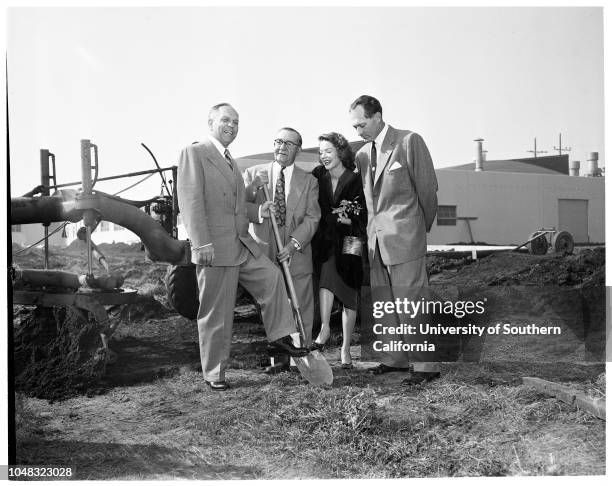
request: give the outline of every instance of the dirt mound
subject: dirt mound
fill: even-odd
[[[576,254],[566,256],[554,254],[540,256],[522,253],[510,252],[502,252],[493,254],[473,262],[470,257],[455,259],[438,256],[428,259],[428,269],[432,275],[449,270],[448,274],[439,279],[446,284],[469,286],[516,286],[523,285],[546,286],[579,286],[586,284],[592,285],[597,282],[601,281],[605,267],[605,248],[600,247],[593,249],[583,249]]]
[[[15,321],[19,321],[14,328],[14,351],[15,389],[29,395],[50,400],[59,400],[84,392],[94,385],[105,372],[106,354],[102,349],[97,324],[91,321],[81,312],[74,308],[53,308],[37,307],[31,310],[24,308],[17,313]]]
[[[125,308],[122,312],[126,315],[129,321],[134,321],[150,319],[160,319],[174,312],[166,307],[164,305],[151,295],[143,295],[139,294],[136,298],[135,302],[125,306]]]

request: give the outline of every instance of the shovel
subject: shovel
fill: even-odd
[[[333,374],[330,365],[318,350],[312,350],[309,354],[303,357],[295,357],[293,358],[300,373],[307,381],[314,385],[331,385],[333,381]],[[294,316],[300,336],[302,346],[305,347],[311,345],[306,340],[304,325],[293,281],[290,273],[288,260],[281,262],[281,264],[293,311]],[[270,214],[270,218],[278,250],[282,249],[283,246],[275,216],[276,215]],[[267,187],[264,183],[263,188],[266,200],[270,202],[270,195]]]

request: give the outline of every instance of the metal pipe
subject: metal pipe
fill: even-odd
[[[12,224],[23,224],[46,223],[68,221],[76,222],[82,219],[82,212],[71,212],[67,206],[74,206],[74,201],[68,201],[60,195],[56,196],[30,197],[23,197],[11,198],[11,220]]]
[[[174,239],[166,233],[162,226],[140,210],[126,203],[100,195],[94,195],[86,197],[74,197],[65,200],[60,195],[32,198],[12,198],[11,203],[11,224],[29,224],[33,223],[66,221],[77,222],[83,219],[84,212],[89,211],[97,213],[102,220],[109,221],[122,226],[139,236],[145,245],[149,258],[153,261],[162,261],[175,264],[189,264],[191,255],[189,242]]]
[[[88,224],[86,227],[87,257],[87,275],[93,275],[92,254],[91,228]]]
[[[40,149],[40,161],[41,183],[42,188],[41,195],[45,196],[49,196],[50,173],[49,166],[49,149]],[[44,268],[49,269],[49,243],[48,239],[49,235],[49,223],[43,223],[44,229]]]
[[[50,195],[49,190],[50,177],[49,168],[49,149],[40,149],[40,160],[41,182],[42,188],[41,195],[46,196]]]
[[[91,166],[91,159],[90,140],[86,139],[81,139],[81,172],[82,194],[88,195],[92,193]]]
[[[482,142],[485,140],[480,138],[473,140],[476,142],[475,165],[475,171],[482,171],[484,170],[483,165],[483,159]]]
[[[82,198],[91,198],[93,185],[91,177],[91,171],[92,167],[91,162],[91,145],[90,140],[82,139],[81,142],[81,165],[82,187]],[[87,230],[87,275],[93,275],[91,238],[91,234],[96,224],[96,213],[91,209],[86,209],[83,213],[83,222]]]
[[[91,240],[92,251],[92,255],[105,270],[107,274],[110,272],[109,266],[105,256],[104,256],[95,243]],[[81,227],[77,232],[77,238],[82,241],[87,242],[86,234],[86,230],[87,231],[86,227]]]
[[[98,278],[91,275],[80,275],[69,272],[56,270],[16,269],[14,276],[14,284],[18,286],[23,285],[40,287],[44,286],[51,287],[56,287],[72,289],[77,289],[81,287],[85,287],[108,290],[119,289],[124,282],[124,277],[119,274],[100,275]]]
[[[141,171],[125,174],[105,177],[96,179],[98,182],[118,179],[123,178],[132,177],[154,173],[162,172],[175,169],[175,165],[171,167],[164,168],[158,169],[153,169]],[[48,187],[54,189],[72,186],[83,184],[81,180],[76,182],[72,182],[53,185]]]

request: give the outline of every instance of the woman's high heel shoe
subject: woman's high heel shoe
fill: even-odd
[[[322,336],[322,332],[320,332],[318,337],[316,339],[311,345],[311,350],[317,350],[323,352],[327,345],[327,341],[328,341],[331,334],[331,332],[328,327],[327,330],[328,328],[327,335],[324,340],[319,338],[323,337]],[[324,329],[323,327],[322,330]]]
[[[353,368],[352,359],[350,355],[350,351],[348,354],[348,358],[346,361],[344,358],[342,350],[341,351],[340,355],[341,361],[341,368],[344,369],[351,369]]]

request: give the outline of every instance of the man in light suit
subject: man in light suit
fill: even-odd
[[[225,378],[225,371],[229,358],[236,293],[238,282],[257,300],[261,307],[263,321],[271,353],[283,352],[295,356],[305,356],[308,350],[294,346],[293,341],[297,338],[295,326],[282,275],[279,270],[264,254],[248,232],[248,222],[244,182],[227,148],[238,134],[239,115],[230,104],[223,103],[213,107],[208,114],[209,135],[204,142],[193,144],[183,149],[179,161],[177,186],[179,206],[192,248],[192,261],[196,266],[200,304],[197,319],[201,362],[204,379],[213,391],[222,391],[228,388]]]
[[[408,297],[412,301],[427,293],[428,281],[426,270],[426,234],[432,226],[437,210],[437,181],[431,157],[421,136],[408,130],[398,130],[386,124],[382,117],[382,108],[378,100],[370,96],[362,95],[351,104],[349,112],[352,124],[359,136],[367,142],[356,154],[356,164],[361,173],[368,213],[368,238],[371,287],[388,288],[393,299]],[[394,351],[383,354],[380,366],[372,370],[375,374],[399,370],[408,371],[411,356],[413,372],[404,382],[408,384],[417,384],[439,377],[439,364],[424,361],[428,354]],[[413,337],[403,336],[403,342],[422,342],[422,337]]]
[[[289,261],[291,274],[302,314],[306,336],[306,342],[310,344],[314,314],[314,299],[312,275],[313,271],[311,241],[317,229],[320,216],[320,208],[318,202],[318,184],[316,179],[310,174],[296,166],[294,162],[301,149],[302,137],[295,129],[287,127],[279,130],[274,141],[274,162],[262,164],[248,168],[244,174],[247,195],[249,220],[254,221],[250,226],[250,232],[265,254],[272,260]],[[287,370],[289,366],[289,357],[286,355],[276,359],[265,371],[271,374]],[[271,216],[276,218],[283,247],[278,251],[270,220]],[[272,201],[266,203],[264,193],[261,189],[262,184],[267,184]]]

